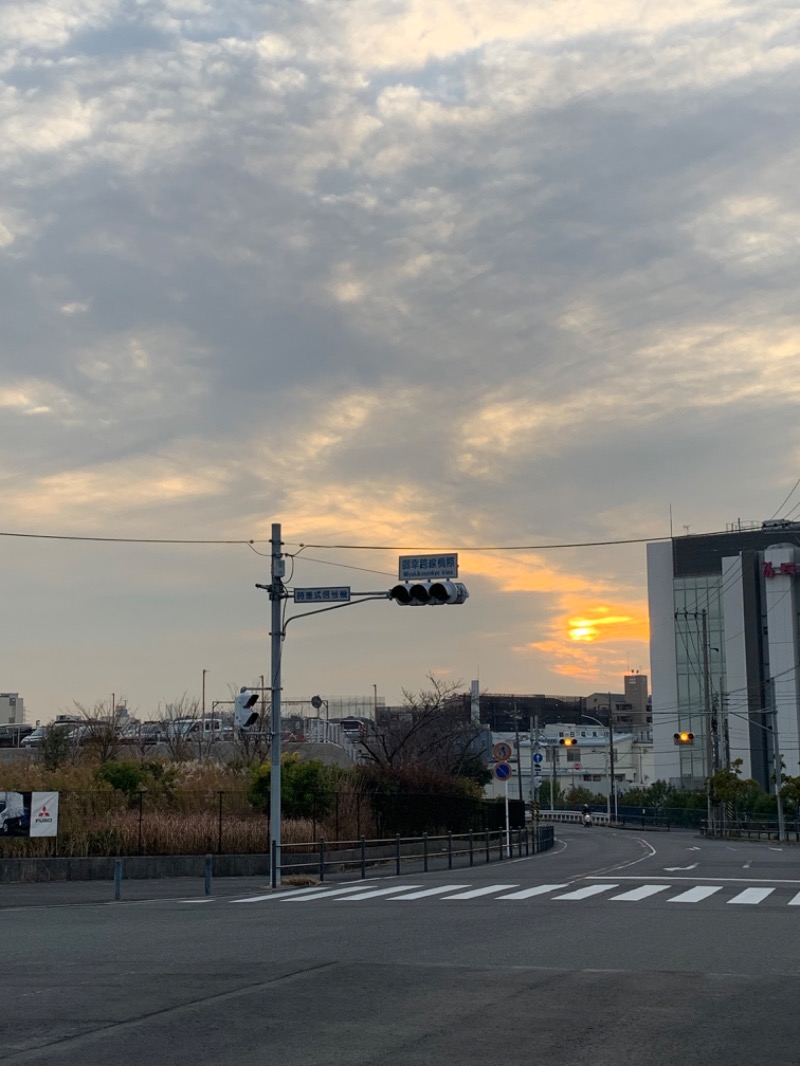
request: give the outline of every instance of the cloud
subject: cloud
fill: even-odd
[[[797,417],[796,205],[798,13],[789,6],[702,0],[643,6],[634,0],[475,4],[463,0],[331,3],[163,0],[134,5],[96,0],[8,0],[0,10],[0,415],[7,447],[0,454],[9,523],[70,531],[264,538],[279,518],[293,541],[374,545],[392,550],[338,556],[334,562],[392,573],[396,546],[463,549],[462,569],[476,589],[462,612],[421,643],[399,611],[359,638],[395,685],[411,686],[434,639],[448,648],[436,661],[454,677],[470,672],[488,647],[502,687],[541,690],[563,679],[603,689],[618,676],[632,649],[645,667],[643,549],[556,550],[535,546],[664,534],[672,507],[676,527],[718,528],[737,515],[771,514],[794,480],[787,472],[800,448]],[[348,658],[341,648],[320,664],[340,676]],[[212,575],[223,601],[230,586],[223,566]],[[599,639],[569,640],[572,625]]]

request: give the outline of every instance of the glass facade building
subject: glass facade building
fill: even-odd
[[[800,523],[772,522],[719,534],[687,536],[648,545],[648,588],[650,615],[655,777],[688,788],[703,788],[709,773],[740,760],[742,778],[752,777],[768,788],[774,771],[774,728],[777,724],[781,755],[788,774],[800,773],[800,690],[798,686],[798,576],[800,572]],[[677,746],[673,736],[683,730],[694,735],[693,744]]]

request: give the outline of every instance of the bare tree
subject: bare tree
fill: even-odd
[[[164,732],[163,741],[173,759],[183,761],[193,757],[201,757],[205,754],[206,742],[202,727],[202,714],[199,700],[184,693],[180,698],[160,705],[156,717]]]
[[[124,740],[124,730],[128,713],[124,699],[112,704],[105,700],[99,700],[91,708],[74,701],[76,722],[68,735],[75,759],[82,751],[92,755],[102,763],[109,761],[117,757]]]
[[[403,690],[404,704],[399,710],[387,709],[374,724],[369,722],[359,744],[368,760],[384,768],[396,768],[416,765],[458,776],[472,770],[481,757],[480,739],[485,730],[480,724],[472,721],[469,696],[460,692],[461,682],[446,683],[429,674],[430,688],[414,692]]]

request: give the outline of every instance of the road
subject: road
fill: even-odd
[[[652,834],[564,826],[551,853],[480,867],[272,893],[259,881],[207,900],[195,881],[188,895],[174,896],[150,881],[149,899],[125,903],[92,903],[88,885],[55,886],[49,903],[36,885],[28,906],[18,886],[0,886],[0,941],[5,1009],[0,1015],[0,1063],[45,1066],[427,1066],[475,1066],[492,1062],[608,1066],[634,1061],[661,1066],[797,1065],[800,1058],[794,1015],[800,991],[797,926],[800,918],[800,848],[765,844],[707,841],[688,833]]]

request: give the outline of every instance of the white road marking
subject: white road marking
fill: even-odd
[[[665,872],[670,872],[687,871],[695,869],[700,864],[695,863],[688,866],[683,867],[679,866],[666,868],[663,868]]]
[[[390,896],[389,898],[395,900],[414,900],[433,896],[445,893],[454,890],[462,888],[467,888],[470,886],[454,884],[456,885],[447,885],[438,887],[396,896]]]
[[[698,902],[708,897],[721,890],[722,885],[714,886],[699,886],[685,891],[677,896],[670,898],[667,902],[674,902],[689,903]]]
[[[788,903],[789,906],[796,906],[800,905],[800,893],[797,893]]]
[[[553,884],[541,885],[526,889],[506,895],[500,896],[499,899],[504,900],[514,900],[525,899],[555,891],[569,886],[566,882],[562,884]]]
[[[669,885],[656,884],[654,885],[645,885],[611,897],[612,900],[625,901],[636,901],[645,899],[658,893],[673,888]]]
[[[616,884],[604,884],[602,885],[591,885],[575,891],[554,897],[555,899],[566,900],[580,900],[620,887]]]
[[[313,896],[321,895],[327,887],[323,883],[288,891],[274,890],[267,894],[230,900],[234,903],[249,903],[260,902],[273,899],[278,900],[287,900],[298,897]],[[345,889],[339,889],[343,891],[362,889],[366,884],[374,883],[373,879],[366,879],[350,885]]]
[[[744,890],[728,901],[731,904],[757,904],[774,892],[773,888],[749,888]]]
[[[327,890],[310,895],[303,895],[279,897],[279,901],[284,902],[301,903],[314,901],[323,898],[328,898],[348,895],[362,888],[359,884],[333,890]],[[406,888],[414,888],[419,886],[411,885],[412,886],[398,885],[387,891],[400,891]]]
[[[476,898],[496,892],[499,892],[518,887],[517,885],[509,884],[497,884],[460,893],[454,895],[446,896],[445,899],[459,899],[459,900]]]
[[[376,898],[410,890],[421,888],[418,884],[412,884],[408,885],[396,885],[390,888],[376,889],[366,892],[362,892],[352,895],[342,896],[338,901],[343,902]]]

